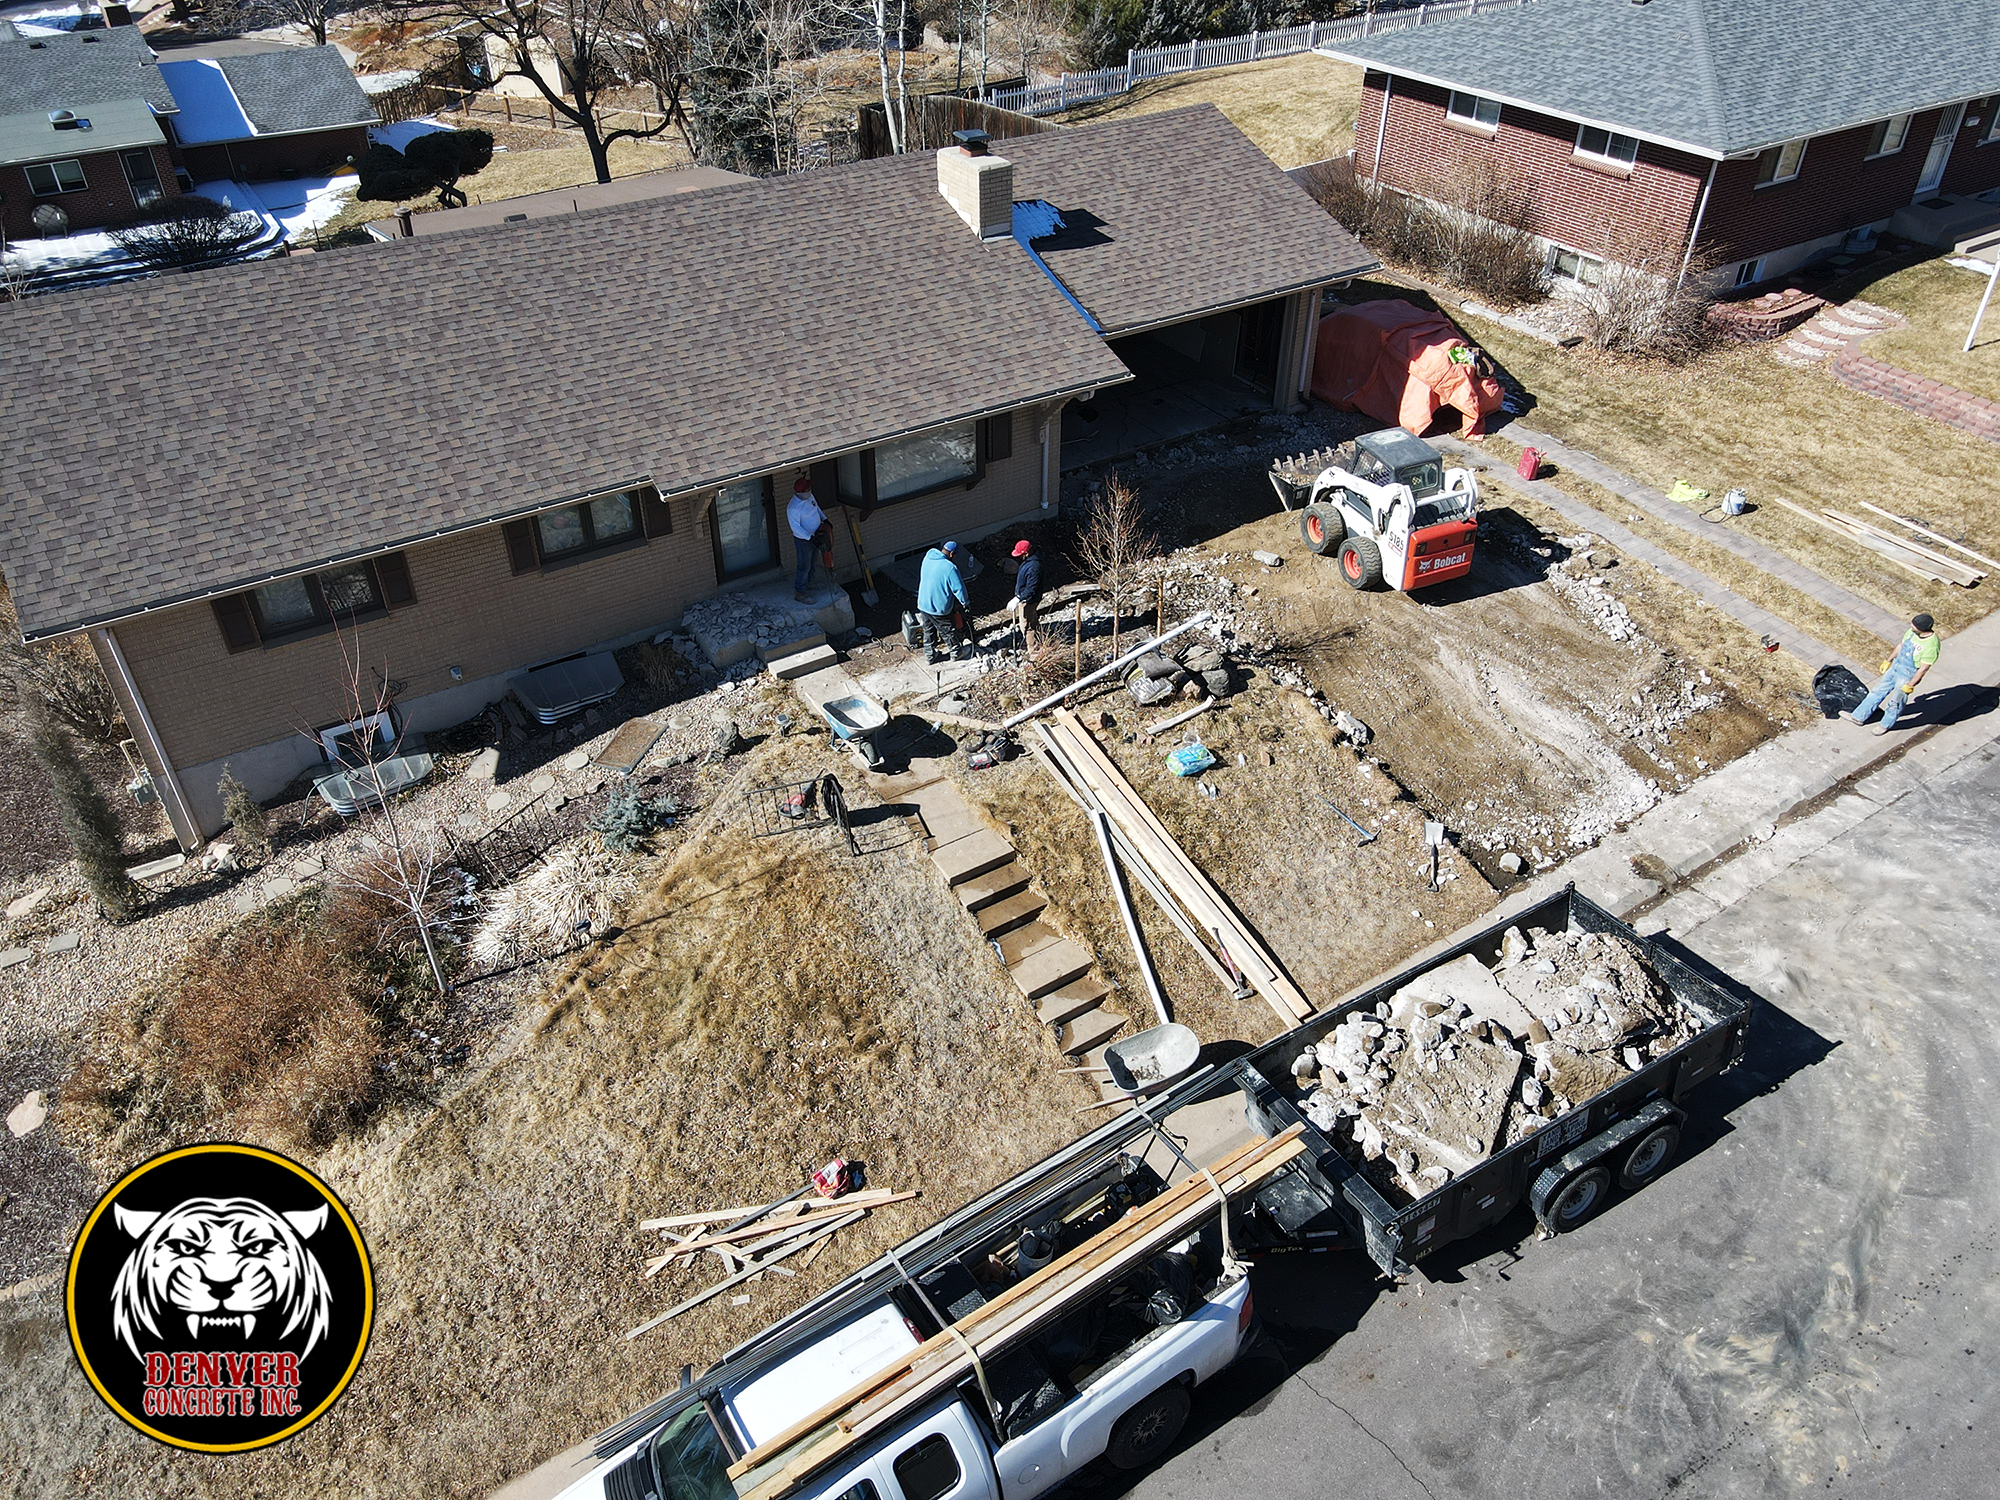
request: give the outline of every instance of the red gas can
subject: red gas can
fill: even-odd
[[[1524,480],[1532,481],[1538,478],[1541,461],[1541,456],[1537,450],[1530,447],[1522,451],[1516,470]]]

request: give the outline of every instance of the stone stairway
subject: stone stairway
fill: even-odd
[[[1773,356],[1778,362],[1794,368],[1805,368],[1842,353],[1853,343],[1870,334],[1905,325],[1906,321],[1898,313],[1855,299],[1844,304],[1826,306],[1810,321],[1802,325],[1774,348]]]

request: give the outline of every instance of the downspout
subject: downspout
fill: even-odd
[[[1711,163],[1711,169],[1705,182],[1676,284],[1676,291],[1680,290],[1687,274],[1698,238],[1710,192],[1720,163],[1719,159]]]
[[[169,819],[184,850],[191,853],[205,842],[174,767],[166,754],[163,743],[113,631],[107,627],[94,632],[114,668],[139,721],[138,727],[159,766],[171,806],[167,808]]]
[[[1315,355],[1317,326],[1324,293],[1324,288],[1315,287],[1309,290],[1304,307],[1305,334],[1298,373],[1297,399],[1301,406],[1310,404],[1310,382]]]
[[[1379,183],[1379,175],[1382,157],[1384,136],[1386,129],[1386,121],[1393,85],[1393,74],[1385,73],[1384,95],[1378,127],[1371,181]]]
[[[1056,413],[1052,412],[1044,418],[1040,431],[1040,508],[1046,511],[1049,507],[1049,432],[1051,423],[1055,418]]]

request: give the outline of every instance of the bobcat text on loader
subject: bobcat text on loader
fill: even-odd
[[[1437,450],[1399,427],[1366,434],[1337,448],[1275,461],[1270,472],[1271,482],[1286,510],[1298,509],[1302,539],[1318,556],[1337,555],[1342,576],[1357,590],[1383,582],[1403,592],[1464,575],[1471,570],[1477,527],[1477,484],[1467,469],[1445,467]]]

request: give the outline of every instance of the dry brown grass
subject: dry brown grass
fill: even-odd
[[[2000,293],[1989,307],[1974,349],[1965,353],[1963,346],[1987,279],[1937,258],[1905,268],[1873,281],[1849,279],[1850,294],[1903,314],[1911,325],[1869,338],[1860,348],[1871,357],[1994,400],[2000,400]]]
[[[1079,108],[1059,117],[1064,123],[1083,124],[1212,102],[1280,167],[1294,167],[1336,156],[1351,148],[1361,93],[1360,70],[1308,52],[1291,57],[1150,80],[1124,95]]]

